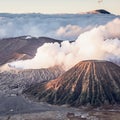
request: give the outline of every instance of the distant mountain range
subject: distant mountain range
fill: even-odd
[[[87,12],[83,12],[83,14],[112,14],[106,10],[102,9],[98,9],[98,10],[89,11]]]

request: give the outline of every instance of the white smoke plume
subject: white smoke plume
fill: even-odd
[[[103,25],[119,16],[112,15],[108,15],[100,14],[102,15],[96,14],[60,14],[51,15],[45,14],[8,14],[0,13],[0,38],[13,37],[23,36],[28,35],[35,37],[39,37],[43,36],[48,37],[59,39],[68,40],[74,40],[78,37],[80,33],[82,33],[86,31],[88,27],[92,28],[99,25]],[[75,31],[75,28],[77,28],[77,31]]]
[[[18,68],[29,69],[35,69],[53,67],[51,66],[59,65],[63,67],[66,70],[70,68],[80,61],[85,60],[93,59],[102,60],[109,60],[119,64],[120,60],[120,39],[119,41],[120,35],[120,19],[116,19],[112,21],[105,25],[97,27],[80,35],[76,41],[71,43],[69,41],[65,41],[61,43],[61,47],[58,43],[46,43],[42,46],[38,48],[36,55],[32,60],[19,61],[11,63],[9,64],[12,66],[14,66]]]

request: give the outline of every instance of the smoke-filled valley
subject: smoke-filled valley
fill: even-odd
[[[72,120],[82,120],[80,119],[89,120],[119,120],[120,114],[120,50],[120,16],[115,15],[103,10],[98,10],[80,14],[8,14],[0,13],[0,120],[27,120],[25,119],[34,120]]]

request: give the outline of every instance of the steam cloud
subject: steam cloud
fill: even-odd
[[[61,43],[61,47],[58,43],[46,43],[42,46],[38,48],[36,55],[32,60],[19,61],[11,63],[9,64],[12,66],[14,66],[18,68],[29,69],[35,69],[53,67],[51,66],[59,65],[63,67],[66,70],[73,66],[80,61],[85,60],[93,59],[104,60],[109,60],[119,64],[120,60],[120,39],[119,41],[120,35],[120,19],[114,19],[114,20],[105,25],[102,25],[84,33],[80,35],[76,41],[71,43],[69,41],[65,41]]]
[[[61,36],[62,39],[66,38],[66,39],[70,40],[68,39],[72,39],[72,40],[76,38],[76,40],[78,36],[82,33],[91,29],[93,28],[90,26],[88,26],[84,28],[82,28],[76,25],[72,25],[70,24],[64,27],[63,26],[58,29],[57,32],[57,36]]]
[[[102,15],[94,14],[82,14],[84,15],[78,14],[58,14],[54,15],[40,14],[2,14],[1,12],[0,17],[0,38],[12,37],[16,37],[20,36],[29,35],[36,37],[44,36],[46,37],[50,37],[58,39],[71,40],[76,40],[79,35],[80,34],[96,26],[106,24],[107,22],[112,20],[116,18],[116,16],[114,15],[108,15],[100,14]]]

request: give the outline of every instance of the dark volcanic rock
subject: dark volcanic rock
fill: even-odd
[[[56,79],[48,82],[43,82],[45,83],[30,86],[27,90],[24,90],[24,93],[35,98],[40,101],[44,101],[49,103],[52,104],[67,104],[75,106],[88,105],[93,105],[97,106],[109,104],[120,104],[120,67],[115,64],[111,62],[105,61],[99,61],[91,60],[89,61],[84,61],[79,63],[69,70],[63,74],[63,75]]]

